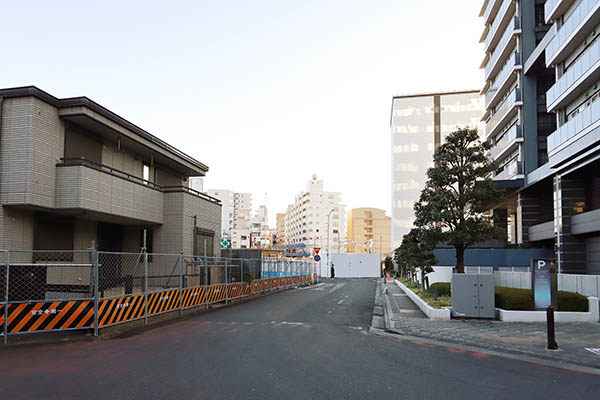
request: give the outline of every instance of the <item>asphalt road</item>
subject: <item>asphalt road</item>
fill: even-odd
[[[476,352],[407,340],[397,340],[368,333],[376,284],[373,280],[353,280],[337,279],[314,287],[291,290],[154,328],[130,337],[101,341],[39,346],[19,346],[0,349],[0,391],[2,399],[70,399],[151,399],[155,398],[244,399],[485,399],[491,398],[506,399],[596,399],[600,390],[600,377]]]

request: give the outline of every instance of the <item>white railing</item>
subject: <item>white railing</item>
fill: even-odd
[[[500,8],[497,13],[495,18],[492,24],[491,23],[490,31],[486,38],[484,42],[485,44],[485,49],[487,50],[491,41],[493,37],[497,36],[497,31],[499,27],[500,23],[504,18],[504,16],[508,8],[514,0],[504,0]]]
[[[500,54],[502,54],[504,49],[506,48],[507,44],[513,35],[515,30],[519,28],[519,23],[518,19],[514,18],[507,26],[501,38],[498,43],[495,47],[494,51],[490,55],[490,59],[487,63],[485,67],[485,78],[487,79],[489,76],[491,71],[494,67],[498,61]]]
[[[600,121],[600,99],[597,99],[589,106],[561,126],[554,132],[547,137],[547,141],[548,153],[550,154],[564,143],[576,136],[584,130],[599,121]]]
[[[498,93],[498,91],[502,88],[515,67],[521,64],[521,60],[520,53],[515,52],[510,55],[505,66],[503,66],[502,70],[497,74],[485,95],[485,106],[487,109],[494,98],[495,98]]]
[[[496,141],[495,145],[490,150],[490,155],[492,159],[495,159],[506,150],[506,148],[512,145],[517,139],[522,137],[521,129],[520,125],[515,123],[503,136],[499,141]]]
[[[558,290],[578,293],[590,297],[600,297],[600,275],[564,274],[558,274]],[[526,289],[531,289],[531,273],[525,270],[529,268],[517,267],[513,267],[511,271],[501,270],[512,267],[501,267],[499,271],[493,271],[495,283],[496,286],[508,287]],[[434,266],[434,272],[427,274],[430,285],[437,282],[451,282],[453,266]],[[465,267],[465,273],[477,273],[490,274],[492,267]],[[418,279],[420,280],[420,274],[417,274]]]
[[[555,57],[558,51],[566,42],[571,40],[572,34],[577,31],[582,23],[586,18],[590,11],[600,4],[600,0],[582,0],[580,4],[572,12],[545,49],[546,59],[547,64],[551,63]]]
[[[516,86],[506,97],[502,103],[496,109],[493,115],[490,116],[486,122],[486,137],[490,137],[490,136],[497,128],[499,123],[516,104],[517,102],[521,101],[520,90]]]
[[[552,111],[551,105],[560,97],[572,88],[577,81],[587,72],[597,65],[598,61],[600,61],[600,40],[596,40],[593,44],[588,47],[585,52],[581,54],[577,60],[555,83],[546,93],[546,101],[548,110]]]

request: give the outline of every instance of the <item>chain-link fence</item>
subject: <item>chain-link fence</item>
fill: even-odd
[[[0,324],[5,343],[8,335],[74,329],[93,329],[97,336],[99,328],[140,319],[163,313],[222,302],[288,286],[315,282],[317,278],[314,263],[308,261],[286,260],[256,260],[195,256],[176,254],[102,252],[94,250],[72,251],[0,251]]]

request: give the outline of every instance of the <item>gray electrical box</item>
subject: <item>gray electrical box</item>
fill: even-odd
[[[456,317],[491,318],[495,318],[494,283],[494,276],[490,274],[453,274],[451,285],[452,311],[452,315]]]

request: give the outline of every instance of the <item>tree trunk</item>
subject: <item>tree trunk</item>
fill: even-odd
[[[456,247],[456,273],[464,273],[464,251],[465,251],[464,247]]]

